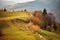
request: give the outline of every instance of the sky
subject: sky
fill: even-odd
[[[43,5],[42,3],[44,3],[45,6],[47,6],[49,8],[49,11],[50,9],[55,9],[57,7],[60,6],[60,3],[59,2],[60,0],[0,0],[0,1],[11,1],[11,2],[15,2],[15,3],[25,3],[25,2],[30,2],[30,1],[40,1],[42,6]],[[1,7],[2,5],[4,6],[4,5],[9,4],[9,3],[6,2],[6,3],[2,3],[2,4],[0,4]],[[12,3],[10,3],[11,5]],[[49,6],[50,4],[51,6]],[[13,4],[14,4],[14,3]]]
[[[60,3],[59,2],[60,0],[0,0],[0,1],[11,1],[11,2],[15,2],[15,3],[25,3],[25,2],[30,2],[30,1],[40,1],[42,6],[43,5],[42,3],[44,3],[45,6],[47,6],[49,9],[53,9],[53,8],[55,9],[56,7],[60,6]],[[0,7],[2,5],[10,4],[6,2],[6,3],[2,3],[2,4],[0,3]],[[11,5],[12,3],[10,3]],[[50,4],[51,6],[49,6]],[[13,4],[14,4],[14,3]]]
[[[46,3],[50,3],[54,1],[60,1],[58,0],[0,0],[1,1],[12,1],[18,3],[22,3],[32,1],[40,1]]]
[[[30,1],[40,1],[42,6],[43,5],[42,3],[44,3],[45,6],[49,7],[49,9],[54,8],[55,9],[56,7],[60,6],[60,3],[59,2],[60,0],[0,0],[0,1],[11,1],[11,2],[15,2],[15,3],[25,3],[25,2],[30,2]],[[0,4],[0,7],[2,5],[10,4],[6,2],[6,3],[2,3],[2,4]],[[11,5],[12,3],[10,3]],[[49,6],[50,4],[51,6]],[[14,4],[14,3],[13,3]]]
[[[18,3],[22,3],[32,1],[36,1],[34,0],[0,0],[1,1],[12,1]]]
[[[1,1],[9,1],[17,3],[23,3],[33,1],[39,1],[46,4],[46,5],[52,3],[54,4],[55,3],[59,2],[60,0],[0,0]]]

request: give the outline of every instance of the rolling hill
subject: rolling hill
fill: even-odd
[[[0,15],[1,17],[0,17],[0,28],[2,29],[0,31],[2,35],[0,38],[1,38],[1,40],[60,40],[60,36],[57,34],[50,32],[41,29],[37,30],[37,32],[36,32],[37,34],[35,34],[33,32],[31,32],[31,29],[30,30],[25,29],[27,28],[28,23],[26,23],[22,21],[21,20],[17,21],[17,19],[20,19],[22,17],[22,19],[29,18],[31,16],[29,12],[20,12],[20,11],[17,11],[17,12],[1,12],[1,15]],[[17,15],[20,17],[17,17]],[[41,38],[41,35],[43,38]],[[23,13],[24,13],[24,16]],[[43,39],[46,38],[46,39]],[[19,13],[17,14],[17,13]],[[35,25],[37,27],[37,26]],[[29,15],[28,14],[29,14]],[[2,15],[2,16],[1,15]],[[15,17],[15,18],[14,17]],[[2,32],[1,31],[2,31]]]
[[[11,13],[12,16],[8,16],[9,15],[8,12],[6,12],[9,19],[8,20],[7,19],[6,20],[4,18],[7,18],[5,16],[2,17],[3,19],[2,20],[0,19],[0,28],[2,29],[0,31],[1,32],[0,35],[2,35],[2,36],[0,36],[0,38],[1,40],[39,40],[39,36],[36,35],[31,32],[30,32],[24,28],[22,27],[22,28],[20,26],[17,26],[17,23],[15,23],[16,21],[15,18],[10,19],[10,17],[15,17],[17,15],[13,16]],[[23,15],[23,18],[28,15],[26,15],[25,16],[23,14],[20,14],[20,12],[19,13],[20,15],[19,16],[21,17]],[[22,24],[23,23],[24,25],[23,26],[27,24],[23,22],[20,22]],[[12,19],[15,21],[11,22]],[[4,15],[5,12],[1,14]],[[26,17],[26,18],[28,18]],[[24,13],[24,12],[23,12]],[[14,13],[15,14],[15,13]],[[17,17],[18,18],[18,17]],[[2,31],[2,32],[1,31]]]
[[[2,36],[0,36],[1,40],[38,40],[39,39],[38,36],[35,35],[36,35],[30,32],[28,32],[28,31],[24,30],[24,28],[22,29],[14,24],[11,23],[10,20],[6,20],[6,21],[0,21],[0,27],[3,27],[1,28],[2,29]],[[5,25],[4,24],[5,24]],[[4,25],[4,26],[3,26]]]

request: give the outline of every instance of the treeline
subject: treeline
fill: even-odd
[[[44,28],[48,30],[49,31],[51,31],[53,28],[56,32],[57,27],[55,22],[55,18],[53,14],[51,13],[47,13],[47,10],[45,9],[43,10],[44,22]]]
[[[1,11],[0,9],[0,12],[7,11],[6,7],[5,9],[4,7]]]
[[[0,9],[0,12],[2,12],[5,11],[3,12],[10,11],[14,12],[16,10],[7,10],[7,8],[2,8],[4,9]],[[23,9],[25,10],[20,10],[18,11],[23,11],[21,12],[25,11],[26,13],[27,9]]]
[[[53,14],[51,13],[47,13],[47,10],[45,9],[44,8],[43,12],[38,10],[34,11],[33,14],[33,16],[29,19],[35,24],[36,24],[41,28],[45,30],[52,31],[56,30],[54,31],[56,31],[57,27],[55,22],[55,18]]]

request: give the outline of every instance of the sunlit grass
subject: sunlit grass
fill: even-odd
[[[18,26],[14,25],[9,21],[7,19],[6,24],[7,22],[9,26],[7,28],[3,28],[2,30],[2,34],[5,34],[5,36],[3,36],[3,40],[5,37],[5,40],[6,40],[7,37],[8,40],[12,39],[11,40],[13,39],[14,40],[39,40],[39,37],[31,32],[29,32],[23,29],[18,28]]]
[[[0,22],[0,27],[2,27],[3,26],[4,28],[2,28],[2,34],[5,34],[5,36],[2,37],[2,38],[7,38],[8,40],[39,40],[39,37],[31,32],[26,30],[27,30],[18,26],[17,26],[17,23],[14,24],[14,23],[11,23],[11,19],[14,19],[14,21],[17,21],[14,18],[29,18],[31,15],[29,12],[19,12],[18,10],[17,12],[0,12],[0,20],[1,20]],[[60,40],[60,36],[54,33],[51,33],[51,32],[45,31],[45,30],[39,29],[38,32],[40,34],[44,37],[48,39]],[[19,23],[22,24],[23,27],[25,27],[26,26],[26,23],[22,22]],[[5,21],[1,22],[2,20],[5,20]],[[1,20],[1,19],[3,19]],[[5,28],[5,27],[7,27]],[[6,20],[5,19],[6,19]],[[4,25],[5,24],[5,25]],[[6,40],[6,39],[5,40]]]
[[[49,39],[60,40],[60,35],[59,35],[55,33],[49,32],[41,29],[37,31],[46,38]]]
[[[27,17],[32,13],[28,12],[23,12],[18,11],[14,12],[0,12],[0,18],[9,17]]]

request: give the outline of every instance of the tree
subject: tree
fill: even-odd
[[[28,10],[24,9],[25,12]]]
[[[44,18],[43,25],[43,29],[45,29],[46,31],[47,27],[47,22]]]
[[[47,13],[46,9],[43,10],[43,15],[46,15]]]
[[[7,11],[5,7],[4,10],[5,11]]]
[[[57,29],[57,26],[55,21],[54,24],[53,28],[56,32]]]
[[[47,29],[47,19],[46,21],[47,12],[45,8],[43,11],[44,19],[43,23],[44,27],[43,29]]]

